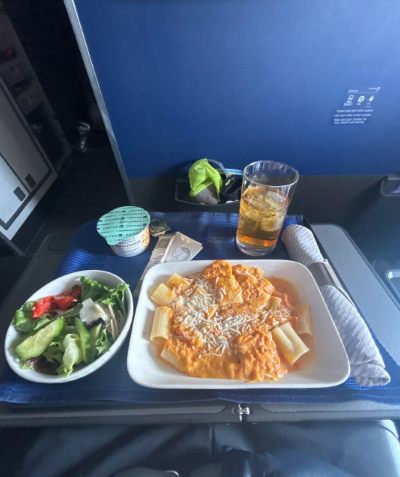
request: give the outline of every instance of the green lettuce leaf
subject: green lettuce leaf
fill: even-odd
[[[43,356],[50,362],[58,361],[60,363],[64,362],[63,361],[63,346],[57,341],[53,341],[49,346],[43,353]]]
[[[29,301],[31,302],[26,302],[21,308],[21,310],[26,311],[32,311],[34,304],[35,306],[36,301]]]
[[[33,321],[32,317],[32,313],[33,312],[29,311],[24,312],[22,309],[16,311],[13,318],[13,323],[15,328],[23,333],[28,333],[32,332],[37,324],[37,323]]]
[[[63,329],[58,337],[55,339],[53,343],[57,343],[60,347],[61,351],[65,352],[64,344],[64,340],[67,335],[76,333],[74,325],[66,324],[65,324]]]
[[[63,343],[65,350],[62,361],[62,365],[58,369],[58,374],[66,377],[73,372],[73,366],[80,363],[83,359],[82,353],[80,345],[80,340],[78,334],[69,334],[65,336]]]
[[[81,279],[82,290],[81,299],[82,302],[89,298],[93,300],[94,302],[99,301],[107,305],[118,306],[124,317],[126,317],[125,298],[125,292],[128,288],[128,286],[124,281],[115,288],[111,288],[107,286],[103,286],[102,284],[95,280],[82,276]]]
[[[106,287],[107,292],[101,301],[101,302],[107,305],[118,306],[122,313],[124,318],[126,318],[125,297],[125,292],[129,286],[125,282],[121,282],[116,288],[112,288]]]
[[[82,289],[81,300],[82,302],[88,299],[92,299],[94,302],[102,299],[106,292],[105,288],[102,284],[95,280],[86,277],[85,275],[80,278]]]
[[[36,325],[33,330],[33,331],[37,331],[46,326],[52,321],[56,318],[52,315],[53,314],[47,313],[45,315],[44,313],[40,319],[34,319],[32,320],[36,322]]]
[[[75,333],[75,326],[71,325],[65,324],[59,336],[54,339],[50,344],[43,354],[44,357],[50,362],[57,361],[61,364],[63,361],[63,356],[65,351],[64,342],[66,336],[70,335]]]
[[[107,332],[108,331],[104,328],[101,333],[100,337],[96,342],[96,349],[99,355],[103,354],[108,351],[113,343],[113,339],[111,334]]]
[[[79,313],[82,308],[82,304],[80,303],[77,304],[77,305],[72,308],[71,308],[63,313],[62,315],[66,321],[73,323],[75,317],[79,317]]]
[[[50,323],[54,318],[51,314],[47,313],[43,315],[41,319],[32,319],[32,313],[33,315],[32,308],[36,302],[32,301],[24,304],[20,309],[15,312],[13,319],[13,323],[15,328],[19,331],[23,333],[32,333],[33,331],[37,331]]]

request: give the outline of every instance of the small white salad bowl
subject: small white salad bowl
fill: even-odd
[[[127,312],[127,316],[123,329],[115,342],[114,342],[109,351],[102,355],[92,363],[76,371],[73,371],[68,377],[64,378],[60,376],[43,374],[31,369],[23,369],[21,366],[21,361],[15,351],[15,346],[14,341],[19,337],[19,333],[11,323],[7,331],[5,341],[5,355],[8,363],[13,371],[24,379],[34,382],[50,384],[61,383],[65,383],[82,378],[92,373],[101,367],[115,355],[122,345],[126,338],[132,324],[134,307],[133,300],[131,292],[128,288],[125,294],[125,301]],[[102,284],[114,288],[124,281],[116,275],[109,272],[98,270],[86,270],[72,273],[61,277],[49,283],[43,287],[26,300],[26,302],[36,300],[48,296],[60,294],[71,290],[73,286],[80,283],[80,277],[84,275],[89,278],[96,280]]]

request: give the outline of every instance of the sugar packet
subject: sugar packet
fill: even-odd
[[[166,252],[166,256],[164,262],[168,262],[189,261],[193,259],[202,249],[202,244],[179,232],[176,232],[175,237],[171,243],[170,246]]]
[[[152,252],[149,262],[144,270],[138,283],[133,294],[134,297],[138,297],[139,295],[144,276],[150,268],[159,263],[163,263],[167,252],[172,242],[175,237],[175,234],[167,234],[159,237],[157,243]]]
[[[148,270],[158,263],[184,261],[190,261],[203,249],[202,244],[177,231],[175,234],[167,234],[160,236],[156,245],[152,252],[150,260],[145,269],[137,285],[133,294],[134,298],[139,296],[143,279]]]

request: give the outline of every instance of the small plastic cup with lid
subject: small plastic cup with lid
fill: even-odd
[[[141,208],[133,206],[125,206],[113,210],[100,218],[97,224],[97,231],[107,242],[115,254],[122,257],[132,257],[141,253],[147,249],[150,241],[149,226],[150,220],[150,216],[148,212]]]

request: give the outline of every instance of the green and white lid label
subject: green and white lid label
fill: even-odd
[[[150,216],[148,212],[141,208],[132,206],[125,206],[113,210],[100,218],[97,224],[97,231],[107,242],[111,246],[116,245],[123,241],[134,237],[140,234],[148,227],[150,220]]]

